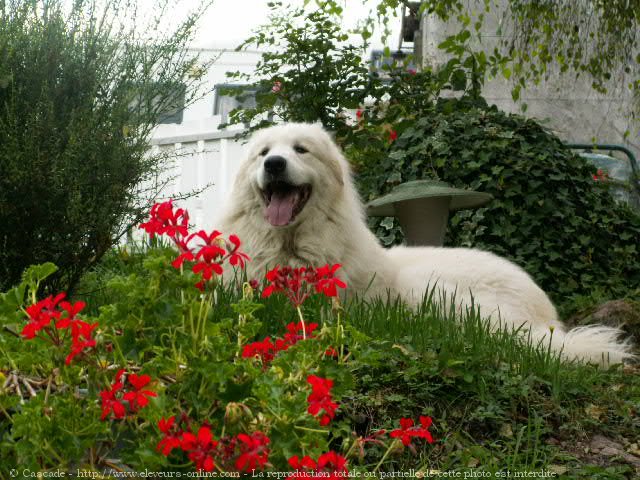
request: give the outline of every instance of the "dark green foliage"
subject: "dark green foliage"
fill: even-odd
[[[198,81],[188,76],[197,59],[185,58],[185,47],[192,32],[194,16],[178,27],[173,37],[166,37],[153,45],[144,45],[145,40],[131,27],[120,26],[124,17],[136,24],[135,4],[127,0],[112,1],[103,11],[90,1],[75,1],[68,12],[56,1],[0,2],[0,289],[8,288],[19,280],[21,272],[30,264],[52,261],[60,267],[58,274],[50,284],[60,289],[72,287],[84,271],[98,260],[148,207],[144,197],[154,197],[158,186],[151,181],[162,167],[163,156],[148,156],[148,136],[162,114],[174,104],[182,84],[192,87]],[[149,32],[158,27],[152,19]],[[194,93],[188,93],[185,102],[190,102]]]
[[[614,296],[623,294],[631,286],[640,284],[640,217],[625,206],[617,204],[607,190],[606,183],[593,181],[595,169],[563,146],[559,139],[533,120],[501,112],[480,102],[464,100],[442,100],[435,106],[424,111],[414,120],[398,123],[399,137],[385,160],[361,164],[359,174],[360,185],[366,197],[373,197],[388,191],[398,183],[415,179],[438,178],[455,186],[491,193],[495,198],[486,208],[458,212],[452,217],[446,243],[450,245],[471,246],[492,251],[513,260],[524,268],[561,304],[573,295],[602,291]],[[401,235],[387,222],[377,230],[388,243],[401,241]]]

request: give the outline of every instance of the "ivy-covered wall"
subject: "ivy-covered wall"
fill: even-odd
[[[462,100],[441,100],[432,109],[413,121],[405,123],[385,160],[359,164],[359,182],[365,199],[390,191],[397,183],[416,179],[437,178],[456,186],[491,193],[495,199],[483,209],[460,211],[451,217],[446,245],[471,246],[488,250],[509,258],[527,270],[558,304],[562,304],[573,296],[601,292],[611,296],[622,295],[635,285],[640,286],[640,215],[617,203],[610,194],[606,182],[594,181],[595,168],[565,147],[559,139],[534,120],[503,112],[482,102]],[[401,233],[395,223],[387,220],[375,224],[377,234],[387,245],[401,241]]]

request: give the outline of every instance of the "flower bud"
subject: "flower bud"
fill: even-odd
[[[254,289],[255,288],[251,285],[251,281],[249,282],[245,282],[242,286],[243,294],[243,298],[245,299],[249,299],[249,300],[253,299]]]
[[[332,309],[333,312],[335,313],[343,311],[343,308],[341,303],[339,297],[335,296],[337,297],[331,297]]]
[[[237,402],[231,402],[226,405],[224,420],[225,418],[225,423],[234,424],[240,421],[244,417],[251,417],[252,415],[251,410],[244,404]]]

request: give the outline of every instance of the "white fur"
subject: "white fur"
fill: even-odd
[[[567,332],[550,300],[525,271],[514,264],[489,252],[464,248],[398,247],[385,250],[366,226],[364,208],[355,189],[349,164],[331,138],[320,126],[309,124],[282,124],[259,131],[252,138],[248,146],[248,154],[239,169],[228,204],[222,216],[220,227],[225,234],[237,233],[252,258],[248,265],[248,274],[260,279],[267,269],[280,265],[303,266],[342,263],[341,276],[348,284],[349,290],[369,296],[401,295],[412,306],[420,302],[428,286],[434,284],[448,296],[455,294],[456,306],[461,309],[474,305],[479,306],[482,315],[490,317],[494,325],[503,324],[529,329],[533,341],[549,343],[566,358],[606,364],[617,363],[632,357],[629,344],[617,340],[621,332],[617,329],[603,326],[579,327]],[[265,218],[261,189],[264,185],[263,152],[266,147],[270,155],[276,154],[287,159],[287,172],[293,184],[309,183],[312,187],[312,195],[302,211],[287,227],[273,227]],[[300,154],[293,149],[295,145],[303,145],[309,152]]]

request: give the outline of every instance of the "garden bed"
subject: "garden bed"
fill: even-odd
[[[539,472],[562,478],[633,478],[637,474],[640,383],[637,368],[617,366],[608,370],[562,361],[544,345],[530,345],[524,336],[506,330],[490,333],[488,323],[473,308],[462,315],[442,309],[437,287],[428,292],[421,307],[412,311],[399,301],[338,300],[337,291],[350,288],[339,280],[340,266],[311,269],[273,269],[265,279],[243,279],[243,256],[239,239],[201,232],[198,249],[182,248],[179,262],[174,247],[160,245],[157,238],[141,251],[115,250],[96,269],[85,276],[72,302],[52,296],[38,302],[34,292],[55,267],[48,265],[30,268],[21,285],[1,296],[0,305],[3,390],[0,394],[0,452],[3,474],[18,466],[29,471],[100,472],[108,477],[119,472],[176,471],[240,472],[257,476],[259,472],[286,472],[285,476],[324,472],[335,477],[404,473],[411,476],[481,475],[485,478],[515,478],[517,472]],[[188,238],[186,229],[168,236],[177,244]],[[612,443],[599,448],[592,447],[595,437]],[[153,224],[148,230],[168,235]],[[221,283],[218,270],[224,268],[225,281]]]

